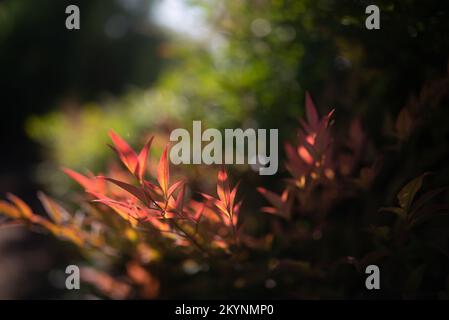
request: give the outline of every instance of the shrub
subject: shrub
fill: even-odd
[[[285,143],[287,178],[281,195],[261,187],[256,189],[271,203],[260,210],[273,216],[257,235],[245,226],[245,215],[241,215],[242,202],[238,184],[232,186],[227,172],[223,167],[218,170],[215,195],[190,192],[185,179],[173,179],[168,160],[168,144],[164,149],[155,170],[147,170],[153,136],[147,142],[138,154],[118,135],[110,130],[112,146],[125,170],[112,166],[106,175],[81,174],[69,169],[63,171],[85,189],[85,195],[77,198],[79,210],[74,214],[41,192],[38,196],[49,218],[39,215],[15,195],[8,195],[9,202],[0,201],[0,212],[11,219],[2,226],[13,224],[34,225],[47,230],[54,235],[75,244],[84,255],[83,279],[94,286],[96,293],[109,298],[213,297],[361,298],[373,294],[364,288],[364,268],[370,264],[379,265],[382,272],[382,297],[448,297],[447,272],[447,237],[434,233],[435,227],[447,228],[448,219],[440,214],[449,212],[444,199],[448,188],[442,187],[423,192],[423,183],[430,173],[419,175],[400,188],[397,194],[397,206],[383,206],[370,197],[370,189],[382,167],[378,160],[366,165],[363,154],[369,140],[359,119],[354,119],[343,141],[333,134],[332,126],[335,122],[333,110],[320,117],[310,96],[306,95],[306,117],[302,121],[297,143]],[[404,113],[399,113],[397,131],[403,132]],[[398,140],[405,139],[404,134],[397,134]]]

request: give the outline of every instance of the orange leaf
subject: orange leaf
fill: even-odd
[[[145,189],[146,190],[148,191],[149,190],[154,192],[160,195],[161,194],[161,190],[160,187],[150,182],[145,180],[146,181],[143,181]]]
[[[97,189],[97,185],[95,180],[87,177],[72,170],[67,168],[63,168],[63,172],[87,190],[95,190]]]
[[[184,180],[180,180],[171,185],[167,192],[167,198],[169,198],[179,187],[183,186],[185,181]]]
[[[218,175],[217,180],[218,178],[217,187],[217,194],[219,198],[227,208],[230,202],[230,193],[227,173],[224,168],[221,168],[218,173]]]
[[[202,217],[203,213],[205,210],[205,205],[204,203],[192,200],[190,202],[190,207],[193,211],[193,219],[198,222],[201,217]]]
[[[231,192],[229,197],[230,199],[229,208],[232,214],[234,214],[235,208],[234,204],[239,185],[240,185],[240,182],[238,182],[234,187]],[[238,207],[240,207],[239,205]]]
[[[134,150],[127,144],[128,143],[113,131],[111,130],[110,129],[109,134],[115,146],[115,149],[118,154],[119,157],[123,164],[127,167],[130,172],[134,174],[138,163],[138,159],[136,154]]]
[[[144,147],[139,154],[137,160],[137,164],[135,170],[135,175],[139,180],[141,182],[143,181],[143,177],[144,177],[147,165],[147,161],[150,148],[154,137],[151,137],[147,142]]]
[[[123,203],[107,198],[103,199],[99,199],[94,201],[96,202],[103,203],[112,209],[120,215],[123,219],[128,221],[130,222],[132,226],[136,226],[138,222],[136,213],[130,207]]]
[[[149,200],[152,200],[151,199],[147,193],[142,189],[133,185],[117,180],[111,178],[103,177],[98,177],[104,179],[118,186],[131,194],[148,206],[150,205]]]
[[[9,203],[5,201],[0,201],[0,213],[2,213],[13,219],[20,218],[20,212],[16,207]]]
[[[183,184],[181,189],[177,196],[176,203],[176,208],[179,212],[179,213],[183,214],[184,199],[185,189],[185,185]]]
[[[229,216],[229,213],[227,208],[222,201],[215,198],[214,197],[204,193],[200,193],[204,198],[212,203],[226,215]]]
[[[169,167],[167,154],[169,145],[167,145],[164,150],[161,157],[158,165],[157,174],[157,179],[160,186],[163,192],[165,197],[167,198],[168,191],[169,177]]]
[[[49,216],[52,218],[55,223],[60,224],[64,222],[65,220],[69,219],[70,216],[66,210],[64,209],[54,201],[48,197],[42,192],[38,192],[38,197],[45,209]]]
[[[16,196],[10,193],[8,193],[7,196],[8,199],[15,204],[18,209],[20,210],[21,216],[25,218],[32,219],[34,215],[30,207],[22,200]]]
[[[230,217],[231,215],[228,209],[222,201],[219,201],[215,200],[215,206],[223,212],[226,216]]]

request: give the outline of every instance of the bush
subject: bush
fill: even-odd
[[[107,176],[83,175],[67,168],[63,171],[85,189],[86,193],[76,214],[71,214],[54,200],[40,192],[39,197],[50,219],[37,214],[15,195],[9,195],[10,202],[0,201],[0,211],[17,223],[36,225],[49,231],[56,236],[77,245],[85,257],[86,267],[81,270],[83,279],[94,286],[96,293],[109,298],[206,297],[362,298],[371,295],[364,287],[365,266],[377,264],[382,271],[382,297],[447,297],[447,235],[432,232],[436,228],[447,228],[449,220],[443,214],[448,212],[448,204],[443,201],[448,188],[442,187],[423,192],[423,183],[430,174],[424,173],[405,184],[397,193],[397,202],[380,206],[370,195],[370,189],[382,168],[380,164],[363,165],[363,151],[369,141],[359,121],[355,120],[349,129],[348,138],[343,141],[332,138],[333,110],[320,119],[311,97],[306,95],[306,118],[302,120],[298,143],[285,145],[287,159],[285,166],[290,176],[281,195],[261,187],[257,189],[271,205],[260,210],[272,216],[266,225],[260,224],[258,234],[254,234],[254,228],[246,226],[245,215],[240,214],[242,203],[237,184],[232,187],[225,169],[219,168],[215,195],[187,192],[186,181],[182,179],[173,180],[168,163],[168,145],[164,148],[153,179],[147,178],[147,166],[153,136],[138,154],[116,133],[110,131],[113,147],[126,171],[112,167]],[[399,114],[397,129],[399,140],[403,138],[403,120]],[[109,267],[98,270],[106,258]]]

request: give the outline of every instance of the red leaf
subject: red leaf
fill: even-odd
[[[235,205],[234,206],[236,196],[240,182],[238,182],[234,187],[230,193],[229,200],[230,200],[229,207],[230,210],[233,215],[235,212],[235,207],[237,206],[239,209],[240,205]]]
[[[302,153],[301,152],[300,150],[296,150],[291,144],[286,143],[285,145],[285,149],[286,155],[288,160],[286,164],[286,167],[294,177],[298,178],[302,175],[304,175],[308,168],[307,167],[306,163],[300,159],[303,159],[298,155]],[[305,148],[304,151],[306,152]]]
[[[147,189],[145,190],[150,190],[158,194],[159,195],[161,194],[161,190],[160,187],[154,184],[149,181],[145,180],[144,182],[143,180],[144,186]]]
[[[316,133],[315,141],[314,145],[320,152],[324,152],[326,148],[327,148],[331,141],[329,134],[329,130],[330,120],[334,113],[335,109],[332,109],[321,121],[319,125],[318,129]]]
[[[217,199],[214,197],[204,193],[200,193],[204,198],[212,203],[221,211],[226,215],[228,216],[230,215],[227,208],[222,201]]]
[[[157,179],[160,186],[163,192],[165,197],[167,198],[168,191],[169,177],[169,168],[168,159],[167,155],[169,146],[167,145],[164,150],[161,157],[158,165],[157,174]]]
[[[154,137],[151,137],[147,142],[144,147],[139,154],[137,160],[137,164],[135,170],[135,176],[140,180],[138,181],[142,182],[144,177],[147,165],[147,161],[150,148]]]
[[[314,163],[314,160],[317,160],[318,157],[317,152],[314,147],[315,140],[315,136],[314,135],[310,135],[305,138],[300,147],[298,147],[298,153],[301,158],[305,162],[310,165]]]
[[[130,172],[134,174],[138,163],[138,159],[136,154],[127,143],[127,142],[114,132],[115,131],[109,130],[109,134],[115,146],[115,150],[117,151],[119,157],[124,165],[127,167]]]
[[[267,213],[275,215],[279,212],[278,211],[276,208],[270,207],[261,207],[261,211]]]
[[[192,200],[190,202],[190,206],[193,211],[193,219],[198,222],[203,215],[203,214],[205,210],[206,206],[204,203]]]
[[[232,222],[234,226],[238,227],[238,216],[241,206],[243,202],[244,201],[239,201],[233,208],[233,213]]]
[[[99,177],[97,178],[102,178],[113,183],[131,194],[144,203],[145,205],[150,206],[150,202],[148,202],[152,199],[146,194],[144,190],[140,188],[130,184],[117,180],[111,178],[103,177]]]
[[[217,185],[217,194],[219,198],[223,203],[225,207],[228,207],[230,202],[230,190],[228,181],[228,177],[227,173],[224,168],[221,168],[218,173],[217,180],[218,180]]]
[[[64,168],[63,167],[63,172],[83,187],[87,191],[97,190],[97,186],[96,181],[74,171],[70,169]]]
[[[292,198],[289,198],[289,194],[288,189],[284,190],[281,196],[278,195],[261,187],[256,189],[274,206],[272,207],[263,207],[261,211],[272,214],[275,214],[287,219],[289,218],[292,202]]]
[[[204,197],[206,200],[211,201],[216,201],[216,199],[214,197],[204,193],[200,193],[200,195]]]
[[[223,212],[226,216],[231,217],[231,213],[229,211],[228,207],[226,206],[225,205],[222,201],[215,200],[215,206]]]
[[[127,205],[117,201],[107,198],[104,199],[102,198],[99,199],[94,201],[97,202],[102,203],[106,205],[112,209],[116,212],[125,220],[129,221],[133,226],[137,225],[137,218],[138,218],[134,210],[133,210],[128,206]]]
[[[185,185],[183,184],[181,189],[177,196],[176,203],[176,208],[179,212],[181,214],[183,213],[184,199],[185,189]]]
[[[179,187],[183,186],[183,185],[185,181],[183,180],[181,180],[176,182],[170,186],[167,192],[167,198],[169,198]]]
[[[283,204],[282,198],[278,195],[264,188],[258,186],[257,191],[260,193],[275,207],[278,209],[282,208]]]

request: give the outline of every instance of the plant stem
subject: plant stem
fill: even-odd
[[[183,227],[176,222],[177,221],[172,220],[171,223],[172,221],[173,226],[184,234],[186,238],[187,238],[201,251],[208,256],[210,256],[211,255],[209,251],[205,248],[196,240],[194,236],[190,235]]]

